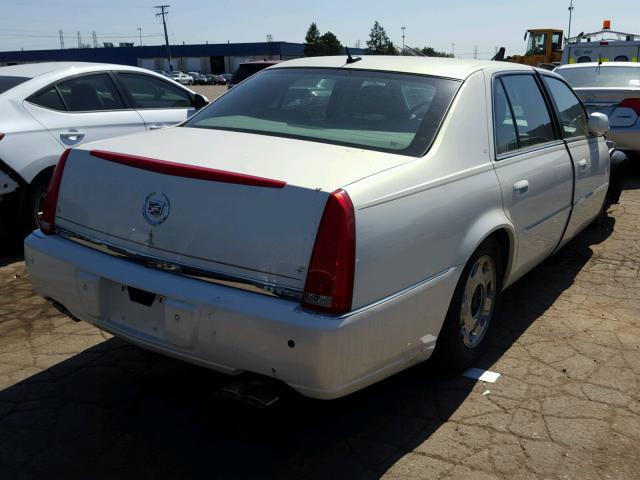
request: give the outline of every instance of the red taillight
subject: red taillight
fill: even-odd
[[[305,285],[304,291],[303,306],[333,313],[344,313],[351,310],[353,290],[355,262],[355,215],[353,205],[349,196],[344,190],[339,190],[332,193],[327,201],[316,237]]]
[[[61,156],[55,168],[49,184],[44,204],[43,213],[40,222],[40,228],[43,233],[48,234],[54,234],[55,226],[55,220],[58,197],[63,174],[66,162],[70,152],[70,149],[66,149]]]
[[[640,98],[628,98],[624,100],[618,105],[618,108],[630,108],[634,110],[636,114],[640,116]]]

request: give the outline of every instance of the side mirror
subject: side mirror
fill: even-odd
[[[589,132],[595,135],[600,136],[606,134],[610,130],[610,126],[608,117],[606,114],[595,112],[590,115],[588,121],[588,128]]]
[[[196,93],[194,96],[194,107],[197,111],[198,110],[209,104],[209,102],[207,98],[200,94]]]

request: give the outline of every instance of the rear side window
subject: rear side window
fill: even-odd
[[[54,86],[35,94],[28,98],[28,101],[32,103],[42,107],[65,112],[66,108],[58,91],[56,87]]]
[[[56,86],[69,110],[70,111],[78,112],[91,111],[120,110],[125,108],[113,82],[108,74],[97,74],[74,78],[60,83]]]
[[[550,115],[539,87],[532,75],[510,75],[501,77],[502,82],[510,104],[515,121],[519,147],[521,149],[549,142],[555,140],[555,136]]]
[[[497,81],[495,85],[494,102],[494,124],[496,143],[496,152],[498,155],[517,150],[518,146],[517,134],[508,100],[501,82]]]
[[[0,94],[1,94],[20,84],[31,79],[27,77],[9,76],[0,76]]]
[[[192,101],[189,93],[170,83],[147,75],[132,74],[126,73],[119,73],[118,76],[124,88],[130,96],[135,108],[141,109],[160,108],[188,108],[192,107]]]
[[[559,80],[548,76],[543,76],[544,81],[553,99],[563,131],[564,138],[581,137],[588,135],[588,117],[582,105],[574,93],[566,84]]]

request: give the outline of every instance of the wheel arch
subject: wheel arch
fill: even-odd
[[[500,245],[503,269],[502,285],[508,287],[517,250],[517,238],[515,228],[502,210],[495,209],[478,218],[470,227],[461,245],[461,256],[465,264],[480,245],[490,238],[495,239]]]

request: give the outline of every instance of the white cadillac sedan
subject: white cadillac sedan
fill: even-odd
[[[609,153],[603,136],[609,125],[605,115],[588,113],[564,80],[554,73],[509,63],[378,56],[349,59],[343,56],[301,59],[278,64],[253,76],[177,127],[98,142],[65,151],[53,175],[41,227],[25,240],[25,258],[35,290],[65,313],[146,348],[230,374],[251,372],[283,381],[307,396],[328,399],[348,394],[434,355],[454,369],[472,366],[487,346],[502,291],[568,241],[602,213],[609,180]]]
[[[7,202],[9,193],[14,197],[23,231],[28,234],[35,228],[42,210],[42,201],[54,166],[65,148],[124,134],[160,128],[184,121],[198,108],[207,104],[207,99],[163,76],[145,69],[120,65],[73,62],[50,62],[4,67],[0,67],[0,202]]]

